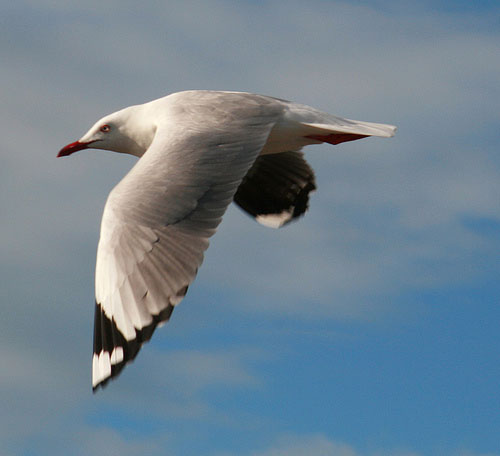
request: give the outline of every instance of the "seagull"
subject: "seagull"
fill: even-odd
[[[229,204],[233,201],[259,223],[272,228],[279,228],[303,215],[307,211],[310,192],[316,189],[314,173],[300,150],[306,145],[326,143],[334,145],[371,136],[392,137],[397,129],[391,125],[351,120],[325,113],[311,107],[276,98],[243,92],[192,90],[172,94],[144,104],[131,106],[106,116],[96,122],[84,136],[62,148],[56,156],[63,157],[88,148],[108,150],[138,156],[139,160],[109,194],[103,213],[96,263],[95,282],[95,309],[92,372],[92,388],[94,392],[114,378],[135,358],[143,344],[149,340],[157,327],[168,321],[174,308],[183,299],[203,260],[204,253]]]

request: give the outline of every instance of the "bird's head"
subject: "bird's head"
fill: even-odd
[[[156,130],[156,126],[149,122],[144,122],[142,114],[142,106],[132,106],[104,117],[94,124],[85,135],[78,140],[63,147],[59,152],[57,157],[68,156],[77,151],[89,148],[108,150],[138,156],[142,156],[152,141]]]

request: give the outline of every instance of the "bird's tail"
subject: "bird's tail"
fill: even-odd
[[[332,144],[337,144],[370,136],[387,137],[393,137],[397,129],[394,125],[354,120],[332,115],[315,109],[311,107],[294,103],[289,103],[286,115],[286,121],[296,125],[302,132],[303,136],[310,139],[314,142],[326,142]]]

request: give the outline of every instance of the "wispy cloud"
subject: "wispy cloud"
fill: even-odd
[[[249,452],[247,456],[301,456],[305,455],[316,456],[422,456],[421,453],[414,452],[410,450],[398,449],[390,449],[361,451],[346,443],[333,440],[322,434],[283,434],[277,438],[277,440],[264,449]],[[498,456],[492,453],[482,454],[459,450],[442,451],[438,454],[449,456]],[[231,456],[231,453],[221,453],[216,456]]]
[[[251,456],[278,456],[282,455],[297,456],[303,455],[320,456],[357,456],[358,454],[352,447],[344,443],[340,443],[330,440],[323,435],[297,436],[290,435],[283,436],[274,444],[270,448],[260,451],[252,452]]]

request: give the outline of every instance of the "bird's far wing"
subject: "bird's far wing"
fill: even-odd
[[[159,128],[150,147],[129,173],[111,192],[104,211],[96,264],[96,298],[92,382],[94,390],[119,374],[123,367],[136,356],[143,343],[149,340],[157,326],[169,319],[175,305],[181,301],[202,262],[209,238],[215,231],[238,186],[264,145],[271,129],[280,114],[279,109],[254,103],[246,107],[239,101],[234,108],[220,107],[208,121],[203,113],[189,113],[189,121],[180,116],[174,127]]]
[[[279,228],[303,215],[308,210],[309,194],[316,189],[314,172],[305,159],[303,153],[299,151],[289,151],[280,153],[265,155],[261,155],[257,158],[240,185],[234,197],[234,201],[238,205],[258,222],[268,227]]]

